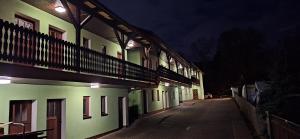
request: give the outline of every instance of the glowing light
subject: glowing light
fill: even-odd
[[[165,85],[167,88],[170,84],[169,83],[165,83]]]
[[[127,45],[130,47],[133,47],[135,45],[134,42],[135,41],[130,40]]]
[[[0,77],[0,84],[10,84],[11,82],[10,77]]]
[[[98,83],[91,83],[91,86],[89,87],[94,88],[99,88],[100,86],[100,84]]]
[[[181,89],[184,89],[184,86],[181,86]]]
[[[182,69],[183,68],[182,65],[179,65],[179,69]]]
[[[56,8],[55,6],[55,11],[60,12],[58,13],[62,13],[66,11],[66,9],[65,8],[61,6],[57,6]]]

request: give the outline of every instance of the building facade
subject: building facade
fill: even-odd
[[[50,139],[78,139],[89,138],[127,126],[136,119],[145,114],[157,112],[177,106],[182,102],[197,99],[204,99],[203,72],[171,49],[161,40],[151,32],[143,30],[131,25],[120,18],[96,0],[55,0],[51,1],[45,0],[0,0],[0,122],[0,135],[16,134],[24,132],[33,132],[47,130],[44,134]]]

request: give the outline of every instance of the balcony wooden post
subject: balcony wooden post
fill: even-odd
[[[176,66],[176,70],[178,74],[178,65],[177,61],[175,61]]]
[[[169,71],[171,66],[170,65],[170,58],[172,58],[168,55],[167,54],[168,67]]]

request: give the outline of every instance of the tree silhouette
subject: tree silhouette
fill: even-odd
[[[236,28],[222,33],[219,38],[217,51],[209,72],[208,78],[212,78],[210,81],[214,80],[211,87],[215,88],[215,91],[225,90],[230,88],[230,86],[237,84],[249,82],[254,82],[254,81],[264,77],[265,72],[264,70],[265,60],[262,55],[263,49],[262,45],[264,44],[264,39],[262,34],[257,31],[253,29],[238,29]]]

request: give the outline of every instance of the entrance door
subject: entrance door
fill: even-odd
[[[142,93],[143,97],[143,113],[146,114],[147,114],[147,95],[145,90],[143,90],[143,95]]]
[[[177,91],[179,92],[179,103],[182,103],[183,102],[182,97],[182,90]]]
[[[48,100],[47,103],[47,129],[49,129],[51,130],[47,132],[47,139],[61,139],[61,129],[62,117],[61,119],[62,111],[62,100]]]
[[[165,91],[165,107],[168,108],[169,108],[169,95],[168,91]]]
[[[58,65],[64,63],[61,61],[64,61],[63,56],[63,48],[59,44],[51,42],[50,44],[49,51],[49,55],[48,53],[49,59],[49,63],[50,61],[52,65],[53,64],[54,67]],[[49,28],[49,36],[53,37],[57,39],[62,40],[63,32],[62,32],[58,30],[53,28]],[[55,69],[57,69],[56,67]],[[58,70],[60,70],[59,68]]]
[[[32,131],[31,130],[32,111],[32,102],[31,100],[27,101],[27,100],[25,101],[10,101],[10,108],[9,121],[13,122],[14,123],[19,123],[17,124],[11,124],[9,127],[9,134],[16,134],[23,133],[23,131],[28,132]],[[24,124],[24,127],[21,125],[18,124]]]
[[[199,99],[198,96],[198,89],[193,89],[193,98],[194,100],[198,100]]]
[[[123,97],[119,97],[118,99],[118,103],[119,115],[119,128],[122,128],[123,126]]]

